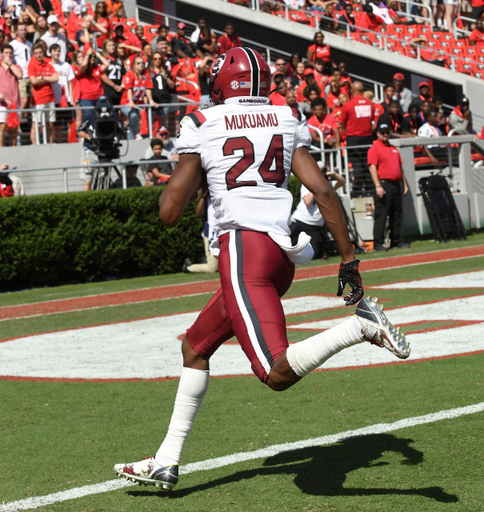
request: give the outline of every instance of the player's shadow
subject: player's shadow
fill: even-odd
[[[401,439],[389,434],[379,434],[348,438],[337,444],[323,447],[312,447],[285,452],[266,459],[262,468],[240,471],[206,483],[187,488],[176,490],[169,494],[159,493],[160,497],[180,498],[198,492],[262,475],[284,475],[295,474],[294,483],[306,494],[324,496],[360,496],[383,495],[421,496],[445,503],[456,503],[459,497],[447,493],[439,486],[421,488],[415,487],[405,489],[401,480],[392,479],[394,487],[379,488],[375,487],[356,488],[343,486],[348,474],[359,469],[387,466],[390,481],[398,472],[392,470],[393,463],[382,460],[387,452],[400,453],[404,458],[400,464],[417,466],[423,462],[423,453],[409,445],[414,441],[410,439]],[[133,496],[153,496],[153,492],[129,490],[128,493]],[[419,478],[415,475],[414,482]]]

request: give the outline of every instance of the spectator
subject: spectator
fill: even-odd
[[[378,124],[380,116],[385,112],[384,108],[383,107],[380,103],[375,103],[374,100],[375,95],[372,91],[368,90],[363,92],[363,96],[370,101],[373,102],[375,108],[374,125],[375,129]]]
[[[326,101],[328,109],[332,112],[336,108],[340,107],[339,101],[339,97],[341,93],[341,89],[339,81],[335,80],[332,80],[329,85],[330,85],[330,89],[328,94],[326,97]]]
[[[308,65],[313,66],[315,58],[320,58],[327,62],[331,62],[331,51],[329,46],[324,43],[324,36],[322,32],[318,31],[314,36],[313,40],[313,44],[308,47],[306,56]]]
[[[324,69],[325,63],[321,58],[316,58],[314,62],[314,74],[315,80],[318,86],[324,91],[327,84],[331,81],[330,77],[326,74]]]
[[[346,136],[348,151],[348,156],[353,168],[353,192],[356,197],[363,197],[366,192],[367,181],[366,177],[367,173],[366,161],[367,157],[367,148],[362,148],[352,149],[351,146],[358,146],[371,144],[373,140],[373,124],[375,109],[374,104],[363,96],[363,84],[358,81],[354,81],[351,87],[352,93],[352,99],[345,104],[342,109],[341,120],[342,130]]]
[[[298,63],[302,62],[302,57],[300,53],[297,52],[292,54],[289,61],[286,65],[286,69],[288,76],[292,77],[294,74],[296,67]]]
[[[304,72],[304,81],[301,82],[296,91],[297,95],[298,102],[304,102],[307,98],[304,92],[307,86],[316,85],[314,74],[314,70],[311,68],[307,68]],[[318,86],[320,93],[321,95],[321,90]]]
[[[167,163],[158,163],[144,164],[145,182],[145,186],[164,185],[168,182],[172,172],[171,164],[167,161]],[[169,160],[166,156],[162,154],[163,150],[163,142],[159,139],[152,139],[150,143],[151,153],[153,154],[146,160]]]
[[[161,126],[157,134],[157,138],[163,142],[163,148],[161,154],[163,156],[170,160],[176,160],[178,157],[176,146],[172,140],[171,141],[169,130],[165,126]],[[146,151],[144,156],[146,160],[147,159],[151,158],[154,154],[150,145]],[[170,168],[174,169],[174,164],[172,163]]]
[[[52,88],[54,92],[56,107],[61,107],[69,105],[74,106],[73,95],[72,81],[75,77],[71,65],[68,63],[60,61],[61,49],[58,44],[51,45],[51,63],[58,75],[59,79],[57,83],[52,84]],[[57,143],[67,142],[67,136],[73,112],[70,110],[61,110],[56,112],[56,120],[54,124],[55,130],[55,139]],[[63,129],[66,135],[63,137]]]
[[[304,102],[298,102],[299,108],[304,115],[309,119],[313,114],[311,106],[311,103],[315,100],[320,97],[321,91],[319,87],[314,83],[305,87],[303,94]]]
[[[198,217],[206,217],[202,234],[204,245],[206,259],[206,263],[197,264],[193,264],[189,258],[185,259],[184,264],[182,268],[183,272],[192,273],[213,273],[218,271],[218,259],[213,256],[209,248],[212,241],[215,237],[214,226],[214,209],[210,199],[209,194],[201,198],[197,204],[195,212]]]
[[[144,43],[141,55],[144,59],[146,64],[145,64],[147,68],[151,66],[153,54],[153,50],[150,43]]]
[[[111,18],[126,18],[126,15],[124,7],[122,0],[112,0],[111,5],[111,7],[107,10],[109,10],[109,14]]]
[[[178,62],[176,56],[171,52],[171,48],[167,40],[158,38],[157,51],[163,56],[167,70],[171,72],[173,68]]]
[[[126,43],[127,39],[124,35],[124,25],[120,23],[114,27],[114,34],[113,39],[116,44]]]
[[[286,98],[285,98],[287,91],[287,85],[285,81],[283,72],[276,71],[273,76],[274,86],[270,95],[270,103],[273,105],[286,105]]]
[[[27,31],[27,40],[33,44],[34,37],[36,33],[36,19],[32,13],[24,9],[21,13],[19,20],[19,24],[21,23],[25,24]],[[17,36],[18,38],[18,33]]]
[[[484,1],[482,0],[471,0],[472,12],[472,16],[475,20],[479,20],[484,13]]]
[[[420,108],[419,117],[422,123],[422,125],[426,123],[427,121],[427,115],[430,110],[432,107],[431,101],[425,100],[420,104]],[[414,103],[418,105],[418,101],[416,99]]]
[[[146,43],[147,45],[147,42],[144,36],[144,27],[141,25],[137,25],[135,29],[135,31],[134,36],[130,36],[128,39],[133,41],[133,45],[139,47],[141,50]]]
[[[0,18],[0,27],[3,31],[5,35],[5,39],[7,43],[8,42],[12,40],[14,36],[13,33],[13,19],[11,14],[7,12],[4,12],[3,17],[4,18]]]
[[[382,19],[375,15],[373,12],[371,5],[363,5],[363,13],[357,22],[357,28],[364,30],[370,30],[368,31],[378,32],[380,28],[386,26]]]
[[[34,14],[43,16],[46,18],[47,16],[55,14],[53,7],[50,0],[25,0],[26,10],[33,12]]]
[[[0,29],[0,47],[7,43],[8,42],[5,35],[4,31]]]
[[[214,34],[213,34],[209,25],[204,25],[206,26],[201,27],[200,36],[197,42],[196,49],[196,54],[199,58],[203,58],[206,53],[211,54],[212,58],[215,58],[217,55],[217,42]]]
[[[80,107],[95,107],[97,101],[104,93],[102,78],[100,77],[105,73],[109,66],[109,62],[104,58],[102,54],[97,55],[102,65],[98,65],[96,61],[96,55],[91,46],[85,53],[79,70],[79,74],[78,78],[80,86]],[[83,120],[89,119],[92,125],[94,122],[94,113],[93,108],[82,110]]]
[[[152,94],[154,102],[160,105],[171,103],[171,95],[175,88],[175,84],[172,75],[167,69],[163,56],[158,52],[154,52],[153,59],[149,70],[151,80],[153,84],[153,89]],[[167,122],[171,107],[168,105],[164,106],[160,106],[156,109],[152,109],[152,117],[154,121],[156,116],[159,116],[161,125],[165,125]]]
[[[469,46],[482,45],[484,44],[484,23],[482,19],[477,19],[474,30],[473,30],[469,36],[468,44]]]
[[[126,182],[127,188],[141,187],[142,185],[137,176],[138,165],[132,165],[126,164]],[[123,189],[123,181],[122,177],[118,177],[110,188],[117,189]]]
[[[72,57],[72,65],[71,65],[75,77],[72,81],[73,95],[73,101],[75,106],[78,107],[80,106],[80,97],[81,95],[79,79],[79,73],[83,58],[82,52],[78,51],[74,51]],[[78,130],[82,122],[82,112],[79,108],[75,110],[76,122],[76,130]]]
[[[383,91],[384,95],[384,96],[383,100],[381,104],[385,112],[389,109],[388,108],[390,101],[392,101],[394,93],[394,88],[393,84],[386,84]]]
[[[386,125],[390,127],[390,138],[402,138],[406,137],[402,132],[403,120],[403,116],[400,112],[400,106],[399,102],[395,100],[391,100],[387,108],[386,112],[383,113],[379,119],[377,125]]]
[[[121,99],[122,111],[128,121],[129,130],[128,135],[129,139],[141,138],[140,133],[140,125],[141,115],[138,105],[149,103],[157,109],[159,104],[153,101],[152,93],[153,85],[151,80],[149,71],[145,67],[145,63],[141,57],[137,56],[134,61],[133,70],[127,72],[123,79],[123,83],[125,88]]]
[[[349,26],[350,32],[356,32],[356,24],[354,16],[352,15],[353,7],[351,3],[346,3],[344,9],[343,15],[340,17],[339,22],[337,27],[337,31],[341,33],[347,33]]]
[[[213,58],[211,54],[206,54],[200,63],[198,67],[198,81],[200,88],[200,94],[201,92],[200,100],[199,109],[207,108],[210,104],[210,93],[208,84],[208,80],[210,75],[210,70],[213,64]]]
[[[3,45],[1,48],[2,59],[0,63],[0,147],[3,147],[5,143],[5,135],[8,115],[6,110],[12,108],[12,104],[18,109],[20,102],[18,82],[22,77],[22,71],[20,67],[13,63],[13,48],[9,45]],[[12,139],[15,140],[16,133],[12,133]],[[9,145],[15,145],[13,142]]]
[[[9,174],[3,171],[9,170],[9,165],[5,163],[0,166],[0,197],[3,198],[10,197],[14,195],[14,190],[12,184],[12,180],[10,179]]]
[[[336,32],[338,28],[338,22],[334,15],[335,9],[335,3],[328,3],[325,9],[325,14],[321,17],[319,25],[319,29],[329,32]]]
[[[317,259],[322,258],[327,259],[326,237],[323,233],[324,220],[317,206],[314,195],[303,185],[301,185],[300,194],[300,201],[291,218],[291,222],[290,226],[292,239],[297,239],[301,232],[307,233],[311,238],[311,245],[314,251],[313,259]],[[326,167],[323,167],[323,173],[335,190],[345,185],[346,181],[342,176],[335,172],[328,171]],[[323,162],[318,162],[318,165],[323,166]]]
[[[28,69],[28,73],[33,89],[33,97],[36,109],[38,111],[34,117],[31,130],[31,139],[33,144],[35,144],[35,128],[34,123],[38,124],[40,133],[45,122],[47,130],[47,141],[52,144],[54,140],[53,125],[56,119],[55,106],[55,98],[52,85],[58,81],[58,76],[53,66],[44,59],[44,48],[40,41],[33,45],[33,56],[29,63]]]
[[[289,107],[294,108],[299,108],[296,96],[296,92],[293,90],[288,90],[286,94],[286,103]]]
[[[238,35],[236,35],[233,24],[227,23],[224,28],[225,34],[219,37],[217,41],[218,47],[218,53],[221,54],[225,53],[229,49],[237,47],[242,47],[242,44]],[[276,64],[277,67],[277,61]]]
[[[408,137],[416,137],[418,133],[419,128],[424,124],[419,116],[420,110],[419,106],[413,102],[408,109],[408,113],[404,115],[402,126],[402,133]]]
[[[157,36],[156,36],[152,39],[151,44],[154,52],[155,51],[157,50],[157,46],[158,40],[159,38],[163,39],[167,39],[169,32],[169,27],[165,25],[160,25],[158,28],[157,32]],[[197,39],[198,41],[198,37],[197,35]]]
[[[317,128],[322,132],[324,140],[324,145],[332,148],[336,148],[340,147],[340,142],[341,142],[339,129],[337,121],[331,114],[327,113],[327,106],[324,98],[318,98],[311,102],[311,106],[313,115],[308,121],[308,125]],[[313,130],[310,131],[312,140],[319,148],[321,142],[319,133]]]
[[[430,87],[428,83],[426,82],[421,82],[419,85],[419,94],[418,98],[415,99],[414,102],[421,106],[424,101],[429,101],[431,104],[432,100],[432,96],[430,94]]]
[[[332,3],[335,3],[336,0],[331,0],[324,2],[321,0],[308,0],[309,8],[310,12],[316,12],[325,13],[326,9],[327,6]]]
[[[345,58],[343,57],[338,57],[334,62],[335,68],[341,72],[341,82],[342,84],[346,83],[351,84],[352,81],[351,78],[347,72],[347,62]]]
[[[109,15],[107,9],[106,3],[104,1],[96,2],[94,17],[95,26],[101,26],[106,30],[102,34],[97,28],[98,34],[96,43],[98,48],[102,48],[104,43],[109,37]]]
[[[109,64],[107,70],[101,77],[103,84],[104,94],[113,106],[119,105],[123,91],[122,79],[126,72],[122,59],[118,56],[117,47],[113,39],[106,39],[103,44],[103,55]]]
[[[334,110],[330,114],[337,120],[339,132],[340,132],[340,137],[341,145],[346,145],[346,138],[345,134],[341,131],[341,121],[340,123],[342,108],[349,100],[348,96],[344,93],[340,93],[338,97],[339,106],[335,106]]]
[[[438,121],[438,126],[444,136],[448,133],[448,119],[444,112],[443,105],[443,98],[439,96],[434,96],[432,99],[432,108],[437,111]]]
[[[197,26],[193,32],[190,37],[190,40],[193,45],[196,45],[200,36],[200,32],[202,27],[208,24],[205,18],[199,18],[197,22]]]
[[[66,38],[58,33],[60,26],[58,19],[56,15],[50,15],[47,20],[48,27],[48,31],[41,37],[41,40],[45,41],[47,45],[47,55],[50,56],[50,47],[54,44],[58,44],[61,50],[60,59],[61,62],[65,62],[67,55],[67,42]]]
[[[401,158],[398,148],[390,145],[390,126],[386,124],[379,124],[377,131],[377,139],[368,152],[368,164],[372,180],[375,187],[373,195],[375,207],[375,213],[373,234],[375,251],[386,251],[387,249],[384,244],[385,238],[385,227],[388,218],[390,229],[391,248],[409,248],[410,244],[401,241],[402,193],[399,183],[403,183],[403,195],[409,193]]]
[[[456,19],[461,2],[457,0],[443,0],[445,9],[444,14],[444,18],[447,28],[450,33],[454,33],[454,23]]]
[[[91,15],[86,12],[82,17],[81,26],[81,30],[78,30],[76,34],[76,41],[79,45],[79,49],[85,53],[87,49],[84,47],[96,49],[98,48],[96,40],[97,36],[96,35],[98,31],[101,34],[107,34],[108,30],[100,23],[96,22]],[[137,50],[140,51],[141,47]]]
[[[296,92],[300,85],[300,84],[304,82],[304,76],[305,66],[303,62],[300,62],[296,64],[294,74],[291,80],[291,83]]]
[[[420,127],[418,131],[418,137],[432,138],[437,137],[441,137],[442,133],[438,127],[438,117],[437,113],[434,109],[430,109],[427,114],[427,122]],[[438,157],[442,156],[443,152],[441,150],[446,148],[441,148],[437,145],[430,145],[426,146],[422,146],[430,161],[433,165],[438,163]]]
[[[14,62],[22,69],[22,78],[18,81],[20,98],[20,104],[16,106],[21,109],[28,108],[30,98],[32,94],[32,87],[28,75],[28,66],[29,62],[32,57],[32,43],[27,40],[27,28],[25,24],[20,22],[17,26],[17,37],[9,44],[13,49]]]
[[[195,56],[194,52],[189,39],[185,36],[186,32],[186,24],[180,21],[177,25],[177,34],[171,41],[174,53],[179,59],[183,59],[194,58]]]
[[[411,91],[407,88],[403,86],[403,81],[405,80],[405,76],[401,73],[396,73],[393,77],[393,82],[394,90],[393,99],[399,102],[403,113],[406,113],[412,101],[412,95]]]
[[[473,129],[472,122],[472,115],[470,110],[470,106],[468,98],[463,97],[458,106],[454,108],[450,115],[449,120],[449,125],[452,130],[456,130],[461,133],[464,131],[466,131],[471,134],[477,134]]]
[[[36,24],[36,30],[35,34],[33,38],[33,41],[34,45],[37,41],[41,40],[42,36],[47,32],[47,19],[44,15],[40,15],[37,17]]]

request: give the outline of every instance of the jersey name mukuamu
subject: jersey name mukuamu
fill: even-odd
[[[212,107],[186,116],[181,122],[177,145],[178,154],[198,153],[207,175],[207,180],[214,209],[216,235],[219,236],[231,230],[241,229],[257,231],[284,238],[290,234],[289,224],[293,199],[287,187],[292,165],[292,158],[296,149],[302,146],[310,147],[311,139],[305,118],[298,111],[287,106],[274,106],[267,104],[268,98],[256,98],[238,97],[228,99],[225,104]]]

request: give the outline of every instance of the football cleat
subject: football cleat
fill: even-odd
[[[123,477],[130,481],[143,485],[153,485],[167,491],[171,491],[178,481],[178,465],[162,466],[155,461],[154,457],[146,458],[141,461],[127,464],[116,464],[113,469],[119,477]]]
[[[410,354],[410,346],[406,339],[405,335],[389,321],[383,311],[383,306],[378,303],[378,299],[373,297],[366,297],[359,302],[356,311],[356,315],[361,326],[362,331],[365,340],[380,347],[385,348],[391,352],[399,358],[404,359],[408,358]]]

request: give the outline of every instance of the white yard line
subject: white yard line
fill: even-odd
[[[451,419],[484,411],[484,401],[477,404],[404,419],[391,423],[383,423],[316,438],[290,443],[275,445],[255,451],[238,453],[226,456],[188,464],[180,468],[180,474],[186,474],[218,468],[246,461],[274,456],[281,453],[310,447],[334,444],[351,437],[379,434],[403,429],[447,419]],[[38,508],[60,502],[111,491],[136,485],[128,481],[115,479],[101,483],[72,489],[44,496],[30,498],[8,503],[0,504],[0,512],[11,512]]]

